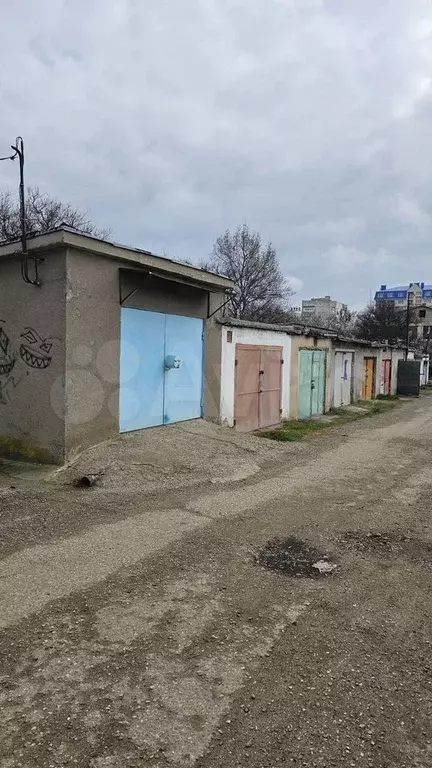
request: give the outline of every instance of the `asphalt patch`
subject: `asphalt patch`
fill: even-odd
[[[331,563],[330,558],[326,553],[322,553],[309,543],[294,537],[290,537],[283,539],[274,539],[268,542],[259,552],[256,557],[257,564],[264,568],[289,576],[301,578],[309,578],[316,579],[330,574],[316,566],[320,563]]]

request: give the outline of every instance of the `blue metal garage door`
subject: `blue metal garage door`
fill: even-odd
[[[136,309],[121,308],[120,392],[120,431],[124,432],[201,417],[202,413],[203,331],[203,323],[201,319],[165,314]]]

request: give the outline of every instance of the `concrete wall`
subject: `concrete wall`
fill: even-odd
[[[235,354],[236,344],[247,344],[261,346],[275,346],[282,347],[284,363],[282,377],[282,418],[288,418],[290,409],[290,378],[291,356],[291,337],[284,332],[270,331],[259,329],[219,326],[218,330],[221,341],[221,378],[220,413],[220,422],[233,427],[234,415],[235,381]],[[227,336],[228,332],[232,333],[232,341],[228,343]]]
[[[67,257],[66,325],[67,333],[66,360],[66,451],[68,457],[88,447],[118,434],[120,331],[119,287],[118,263],[76,250],[68,249]]]
[[[222,386],[221,375],[222,347],[222,329],[215,319],[213,318],[207,321],[205,331],[204,370],[204,385],[203,400],[204,418],[211,421],[218,423],[220,422],[221,390]]]
[[[314,349],[326,351],[326,380],[325,403],[325,411],[327,411],[332,407],[333,401],[333,373],[334,361],[332,351],[332,343],[331,339],[319,339],[311,337],[301,336],[291,336],[290,391],[289,417],[292,419],[298,419],[298,400],[299,378],[299,352],[303,349]]]
[[[65,347],[65,252],[61,249],[46,252],[44,262],[40,264],[41,287],[29,285],[22,280],[20,269],[20,256],[0,259],[0,336],[2,348],[0,352],[0,451],[5,455],[41,460],[62,462],[65,454],[64,389]]]

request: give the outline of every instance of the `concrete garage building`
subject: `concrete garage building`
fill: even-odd
[[[241,431],[249,431],[278,423],[289,416],[290,406],[291,336],[276,326],[230,319],[215,323],[209,337],[211,345],[219,341],[217,354],[220,354],[221,366],[220,375],[213,380],[220,382],[220,422],[228,426],[234,426]]]
[[[194,418],[214,416],[213,392],[219,390],[213,379],[218,370],[205,355],[206,319],[218,312],[233,287],[229,279],[140,250],[115,245],[64,227],[28,240],[28,257],[39,259],[40,286],[28,285],[21,278],[20,267],[21,251],[17,243],[0,246],[0,449],[3,454],[61,462],[87,447],[123,432]]]

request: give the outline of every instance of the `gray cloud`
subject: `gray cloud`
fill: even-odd
[[[0,148],[21,132],[27,143],[27,181],[89,210],[99,226],[110,226],[117,240],[185,258],[205,258],[220,231],[246,221],[275,243],[286,274],[295,277],[302,296],[324,292],[357,305],[365,301],[378,284],[418,279],[432,280],[430,257],[432,202],[430,171],[431,80],[432,76],[430,0],[350,0],[145,0],[84,1],[80,0],[23,0],[17,7],[4,8],[0,36]],[[0,186],[16,184],[15,168],[0,165]]]

